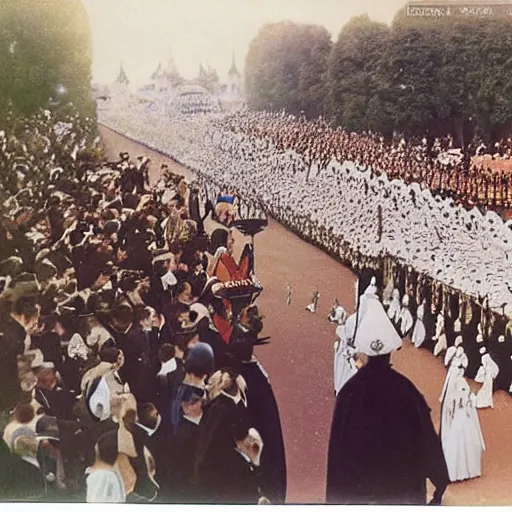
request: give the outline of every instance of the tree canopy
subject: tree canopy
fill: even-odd
[[[440,19],[407,17],[403,8],[398,12],[390,26],[372,21],[367,15],[352,18],[342,29],[333,45],[329,34],[323,27],[286,22],[264,25],[251,43],[245,65],[245,85],[249,107],[255,109],[283,109],[294,114],[305,113],[308,118],[326,114],[337,124],[354,131],[373,130],[388,136],[397,131],[407,136],[425,136],[431,138],[452,133],[459,145],[466,145],[475,135],[489,142],[510,134],[512,126],[512,83],[506,77],[512,63],[512,20],[474,18],[462,19],[446,18]]]
[[[326,106],[326,78],[328,59],[331,47],[331,36],[325,28],[315,25],[302,25],[289,22],[264,25],[251,43],[245,65],[245,84],[249,106],[256,109],[284,109],[298,115],[302,113],[308,117],[315,117],[323,114]]]
[[[2,72],[0,79],[0,119],[4,118],[9,108],[16,114],[28,116],[41,108],[55,109],[72,102],[82,115],[94,115],[94,104],[91,94],[91,66],[92,56],[90,26],[85,8],[80,0],[1,0],[0,5],[0,68]]]
[[[389,28],[384,24],[371,21],[366,14],[352,19],[343,27],[329,57],[328,84],[331,114],[337,123],[352,131],[358,131],[368,128],[378,131],[384,131],[389,124],[387,118],[384,114],[386,97],[383,90],[384,66],[385,62],[382,58],[382,54],[386,49],[389,39]]]

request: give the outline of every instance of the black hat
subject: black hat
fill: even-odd
[[[185,361],[185,369],[188,373],[192,373],[196,375],[208,375],[212,373],[214,369],[214,354],[211,346],[206,343],[199,342],[191,348]]]

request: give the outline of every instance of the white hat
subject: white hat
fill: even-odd
[[[484,340],[482,335],[480,334],[478,334],[476,338],[477,343],[483,343]]]
[[[209,310],[208,309],[204,304],[198,302],[194,302],[190,307],[190,311],[194,311],[198,315],[196,319],[192,324],[196,325],[204,318],[210,318]]]
[[[359,312],[360,318],[356,332],[354,343],[357,350],[369,356],[383,355],[388,354],[402,346],[402,341],[391,322],[378,298],[369,295],[360,307]]]
[[[481,347],[479,351],[482,355],[486,353],[487,351],[485,347]]]

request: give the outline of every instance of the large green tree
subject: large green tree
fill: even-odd
[[[91,94],[91,60],[92,56],[90,27],[86,11],[81,0],[1,0],[0,8],[0,120],[5,118],[6,111],[10,106],[15,114],[29,115],[41,108],[57,109],[71,101],[83,115],[94,115],[94,104]]]
[[[249,107],[256,109],[284,109],[297,115],[302,113],[311,119],[325,113],[327,85],[326,75],[329,55],[331,47],[331,36],[325,28],[314,25],[305,25],[288,22],[264,25],[251,42],[245,65],[245,86]]]
[[[358,131],[369,129],[381,132],[392,130],[392,125],[389,115],[389,91],[387,87],[387,77],[385,68],[386,60],[382,57],[386,54],[389,38],[389,28],[384,24],[371,21],[367,15],[362,15],[351,19],[342,29],[330,55],[328,76],[330,109],[331,115],[336,122],[349,130]]]
[[[455,136],[458,144],[466,145],[475,133],[490,141],[503,134],[512,121],[512,89],[507,78],[507,70],[512,62],[512,23],[507,19],[483,19],[479,18],[457,19],[408,18],[402,9],[396,16],[391,27],[391,38],[386,57],[389,67],[390,90],[399,91],[394,102],[395,126],[407,134],[425,134],[436,135],[450,133]]]

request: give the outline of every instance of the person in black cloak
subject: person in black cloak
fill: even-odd
[[[489,340],[489,352],[492,358],[499,366],[499,372],[495,380],[496,389],[502,389],[508,392],[512,381],[512,340],[507,340],[505,335],[508,318],[502,315],[494,314],[495,320],[492,335]]]
[[[392,369],[390,362],[391,353],[401,347],[402,343],[376,295],[366,294],[361,309],[354,339],[357,351],[368,356],[368,363],[351,378],[337,395],[329,442],[326,496],[327,504],[387,505],[426,505],[426,478],[430,479],[436,489],[431,503],[439,505],[449,481],[448,473],[440,441],[432,423],[429,408],[423,396],[409,380]]]
[[[284,504],[286,499],[287,477],[284,441],[277,402],[267,373],[253,354],[254,346],[258,343],[257,336],[247,335],[236,340],[236,342],[230,345],[229,350],[234,359],[234,364],[236,369],[244,379],[247,385],[247,407],[250,423],[261,435],[265,447],[261,455],[261,462],[259,470],[260,476],[259,480],[262,493],[274,504]]]
[[[154,382],[150,379],[150,371],[149,362],[150,358],[148,342],[144,334],[134,323],[134,314],[133,310],[126,302],[122,302],[110,312],[109,326],[118,347],[123,351],[125,358],[125,363],[119,372],[122,379],[128,383],[131,391],[135,396],[138,402],[147,402],[151,400],[152,396]]]
[[[203,417],[200,424],[199,438],[194,463],[193,483],[197,488],[197,503],[213,503],[212,488],[212,483],[227,454],[234,450],[236,445],[233,436],[233,429],[238,425],[248,426],[249,422],[245,396],[246,384],[242,377],[238,375],[233,371],[218,371],[210,377],[207,388],[208,394],[208,402],[205,406]]]
[[[467,340],[464,345],[464,349],[468,358],[468,366],[465,375],[470,378],[474,379],[481,364],[481,355],[479,351],[481,346],[476,340],[479,333],[478,326],[481,322],[482,313],[481,308],[472,298],[467,298],[466,307],[462,329],[462,335],[464,340]]]
[[[196,491],[192,481],[194,466],[195,455],[199,439],[199,427],[203,413],[203,394],[201,390],[192,386],[187,386],[181,398],[181,407],[183,415],[183,420],[178,428],[171,438],[169,451],[172,455],[169,459],[166,477],[164,482],[162,482],[163,500],[167,502],[186,504],[196,502]]]

